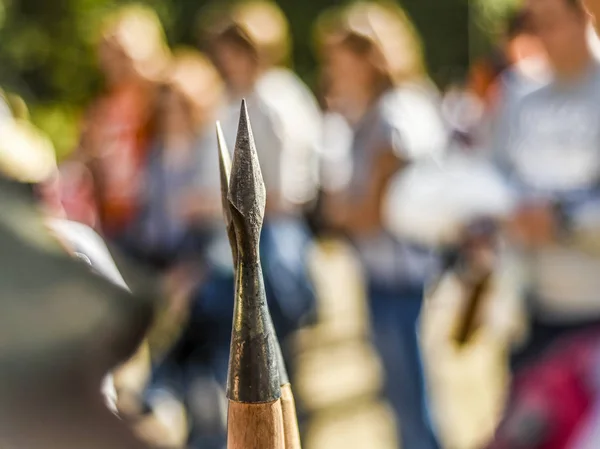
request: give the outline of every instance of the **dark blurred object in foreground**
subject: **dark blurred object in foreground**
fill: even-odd
[[[86,265],[69,257],[46,231],[29,186],[0,177],[0,198],[3,208],[0,218],[0,295],[2,299],[0,317],[0,403],[0,446],[14,448],[144,448],[144,444],[138,441],[127,426],[109,411],[100,392],[105,374],[129,358],[137,349],[152,318],[152,309],[147,299],[131,295],[123,289],[92,273]]]

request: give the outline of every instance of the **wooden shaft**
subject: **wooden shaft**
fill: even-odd
[[[281,397],[283,420],[284,435],[285,445],[285,449],[301,449],[301,443],[294,397],[291,386],[289,383],[281,387]]]
[[[227,449],[285,449],[281,399],[267,403],[241,403],[229,400],[228,419],[227,444]]]

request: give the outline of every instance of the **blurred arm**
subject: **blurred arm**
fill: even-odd
[[[327,211],[332,223],[353,234],[367,233],[381,227],[381,214],[384,197],[391,179],[404,164],[391,150],[381,151],[374,162],[365,195],[359,198],[348,195],[333,195],[328,198]]]
[[[113,376],[116,393],[117,404],[117,408],[120,412],[125,414],[134,415],[138,413],[143,392],[150,377],[151,365],[150,350],[147,341],[144,341],[132,358],[113,371]]]
[[[209,191],[197,189],[194,189],[185,195],[179,210],[181,217],[191,223],[201,223],[207,219],[220,219],[222,215],[222,208],[220,200],[220,192],[216,190],[214,191]]]
[[[600,192],[594,190],[577,199],[549,200],[523,204],[509,221],[506,229],[514,242],[522,245],[526,248],[538,248],[550,245],[555,245],[596,256],[600,256]]]
[[[146,404],[151,411],[150,415],[144,417],[136,423],[136,433],[146,441],[168,448],[184,447],[188,436],[188,419],[183,402],[178,396],[171,391],[166,389],[154,389],[147,395]]]
[[[508,151],[510,144],[510,140],[518,123],[516,118],[519,114],[519,103],[514,100],[509,94],[506,84],[503,84],[503,90],[502,99],[496,106],[488,122],[489,132],[488,139],[486,139],[487,155],[497,168],[507,176],[510,170],[510,162],[508,158]]]
[[[273,111],[263,114],[264,123],[259,123],[253,129],[256,135],[256,143],[260,156],[261,168],[267,192],[266,214],[276,214],[285,210],[287,205],[287,200],[284,193],[284,178],[288,176],[293,176],[285,169],[289,169],[289,165],[285,165],[286,159],[290,153],[288,149],[290,145],[285,142],[286,135],[283,121],[279,119]]]
[[[358,206],[357,211],[354,215],[354,219],[360,222],[362,213],[368,215],[368,221],[380,225],[381,223],[381,215],[383,200],[391,179],[399,170],[408,164],[399,158],[391,148],[384,151],[380,152],[374,164],[369,186],[368,193]]]

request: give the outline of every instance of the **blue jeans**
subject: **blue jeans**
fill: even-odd
[[[308,275],[307,264],[307,254],[311,239],[309,231],[305,224],[297,218],[284,218],[270,219],[265,223],[261,236],[261,244],[260,249],[264,275],[267,298],[277,334],[280,340],[285,340],[289,334],[296,330],[310,319],[315,309],[316,299],[312,284]]]
[[[432,425],[428,408],[428,401],[418,337],[418,328],[423,296],[423,290],[419,288],[402,293],[385,291],[372,287],[369,292],[375,344],[379,352],[385,372],[385,394],[396,415],[397,427],[400,432],[401,449],[439,449],[439,445]]]
[[[277,334],[280,340],[285,340],[287,336],[307,321],[312,315],[316,302],[314,291],[307,272],[306,260],[308,247],[311,240],[307,229],[302,222],[295,218],[280,218],[267,221],[264,225],[261,236],[260,251],[267,299]],[[212,330],[213,339],[229,344],[234,299],[233,272],[230,267],[226,270],[213,268],[208,278],[200,287],[197,293],[192,315],[211,320],[216,328]]]

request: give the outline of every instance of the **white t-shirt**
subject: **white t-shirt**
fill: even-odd
[[[292,71],[282,68],[273,68],[264,73],[258,81],[256,88],[258,95],[266,105],[272,109],[282,127],[281,131],[283,144],[281,164],[281,193],[288,201],[298,204],[306,203],[316,196],[318,184],[318,153],[321,139],[322,115],[318,105],[312,93],[307,87]]]
[[[331,179],[338,180],[333,187],[337,190],[343,190],[353,195],[363,195],[366,191],[371,171],[379,152],[391,149],[402,159],[410,161],[439,157],[444,153],[448,140],[448,133],[442,118],[439,99],[436,91],[427,84],[407,84],[391,90],[384,94],[359,123],[352,127],[338,114],[328,114],[325,121],[324,132],[322,176],[324,180]]]
[[[427,83],[402,85],[383,94],[378,101],[348,133],[342,121],[334,115],[328,116],[324,137],[328,147],[324,149],[323,179],[337,179],[334,188],[355,200],[367,194],[374,164],[384,151],[393,151],[401,160],[412,161],[435,158],[443,154],[447,145],[447,131],[442,119],[437,91]],[[369,276],[376,283],[391,285],[420,283],[425,275],[429,262],[429,255],[415,249],[405,241],[396,243],[383,228],[367,236],[354,240]],[[397,199],[392,196],[387,202],[393,204]]]
[[[283,140],[282,126],[279,122],[278,118],[273,109],[266,104],[256,92],[249,93],[245,98],[252,130],[259,159],[262,174],[267,192],[280,192],[282,181],[282,157],[284,145]],[[235,147],[240,115],[241,98],[234,98],[223,106],[217,115],[222,127],[225,140],[229,150],[233,154]],[[218,164],[216,170],[218,174]],[[217,151],[215,146],[215,155]]]
[[[318,184],[318,159],[317,154],[321,137],[321,115],[317,104],[307,87],[289,70],[278,68],[267,71],[257,82],[254,91],[245,97],[261,169],[267,192],[278,192],[283,208],[291,209],[312,199],[316,195]],[[233,98],[216,116],[221,122],[225,139],[230,151],[234,151],[240,113],[241,98]]]
[[[500,173],[487,161],[458,152],[454,152],[437,161],[421,161],[410,166],[391,184],[385,205],[384,219],[387,226],[398,238],[408,238],[426,245],[433,246],[455,243],[461,235],[465,224],[478,217],[504,217],[512,211],[513,201],[511,192]]]

